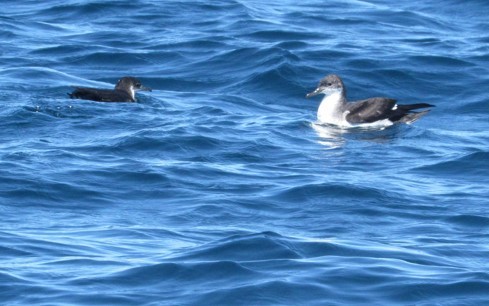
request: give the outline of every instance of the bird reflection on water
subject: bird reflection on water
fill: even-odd
[[[349,127],[347,128],[329,124],[322,124],[315,122],[311,123],[311,125],[316,132],[319,138],[318,142],[322,145],[326,146],[329,149],[335,149],[343,147],[348,140],[355,140],[364,141],[382,144],[391,142],[397,138],[401,131],[402,127],[397,125],[385,128],[361,127]]]

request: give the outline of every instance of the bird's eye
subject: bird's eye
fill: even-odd
[[[332,86],[332,83],[329,83],[326,85],[331,86]]]

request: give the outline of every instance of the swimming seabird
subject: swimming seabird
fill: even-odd
[[[67,94],[73,99],[80,99],[97,101],[102,102],[136,102],[135,93],[137,91],[151,91],[151,88],[146,87],[141,84],[140,80],[134,77],[127,76],[120,79],[113,90],[82,87],[75,87],[75,90],[71,94]]]
[[[419,112],[415,112],[412,110],[423,108],[433,107],[434,105],[423,103],[403,105],[397,104],[395,99],[380,97],[370,98],[352,102],[347,102],[346,89],[340,77],[334,74],[332,74],[323,78],[319,83],[318,87],[312,92],[306,95],[307,98],[320,94],[325,95],[318,109],[317,116],[319,123],[324,123],[342,126],[365,125],[380,125],[387,126],[396,123],[412,123],[430,111],[426,110]]]

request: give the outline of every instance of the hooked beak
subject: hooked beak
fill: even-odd
[[[307,98],[308,98],[318,95],[322,93],[323,88],[319,87],[317,88],[312,92],[307,94],[306,97]]]

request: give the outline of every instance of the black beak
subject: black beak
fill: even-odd
[[[319,94],[321,94],[322,90],[322,89],[323,88],[319,87],[312,92],[307,94],[306,97],[307,98],[309,98],[315,96]]]
[[[139,89],[139,91],[147,91],[151,92],[153,90],[151,88],[143,86],[142,85]]]

